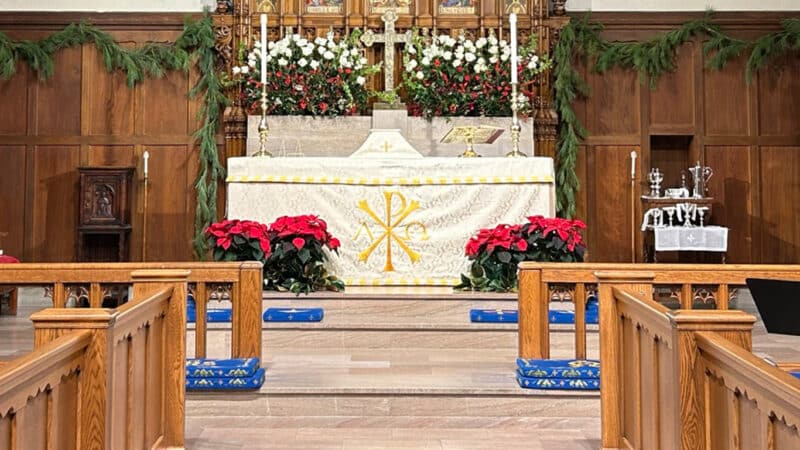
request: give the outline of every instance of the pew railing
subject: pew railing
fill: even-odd
[[[117,309],[50,308],[33,314],[35,351],[0,368],[0,448],[65,448],[69,449],[182,448],[184,444],[185,328],[188,271],[150,271],[136,271],[129,276],[133,281],[133,299]]]
[[[23,447],[77,449],[79,424],[79,419],[75,413],[79,401],[80,385],[86,379],[80,370],[85,366],[86,354],[92,339],[91,332],[83,330],[70,333],[56,339],[26,355],[0,366],[0,448],[12,450]]]
[[[685,309],[712,308],[720,310],[727,310],[738,289],[745,285],[746,278],[762,278],[800,280],[800,265],[727,265],[653,264],[582,263],[550,263],[524,262],[519,264],[519,344],[518,349],[520,357],[546,359],[550,357],[550,327],[548,319],[548,311],[551,301],[574,302],[575,318],[574,354],[576,359],[583,359],[587,357],[585,312],[587,298],[597,294],[597,282],[594,272],[621,271],[631,273],[652,273],[650,298],[658,299],[662,303]]]
[[[92,308],[101,308],[105,299],[126,297],[134,281],[131,275],[136,270],[189,270],[189,289],[195,301],[196,311],[194,356],[200,358],[207,357],[207,306],[211,300],[231,301],[232,312],[230,356],[236,358],[262,357],[262,264],[257,262],[217,262],[209,263],[187,262],[171,263],[26,263],[0,266],[0,285],[23,286],[43,286],[57,308],[83,304]]]
[[[652,274],[640,273],[598,273],[600,295],[604,300],[600,303],[601,373],[601,415],[603,448],[708,450],[725,449],[793,449],[800,445],[796,427],[800,413],[800,382],[780,369],[768,365],[750,352],[752,327],[756,318],[740,311],[671,310],[649,299]]]

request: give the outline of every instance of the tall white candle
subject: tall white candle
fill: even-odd
[[[261,37],[261,68],[260,66],[261,82],[262,84],[266,84],[266,77],[267,69],[266,71],[267,41],[267,15],[262,13],[260,17]]]
[[[518,83],[518,77],[517,73],[518,63],[517,36],[517,17],[516,13],[512,13],[509,15],[510,31],[511,59],[511,83]]]
[[[150,155],[148,151],[145,150],[143,154],[143,169],[144,179],[148,178],[149,170],[149,159]]]

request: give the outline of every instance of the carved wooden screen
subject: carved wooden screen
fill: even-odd
[[[454,37],[462,33],[470,37],[487,36],[490,32],[503,39],[508,36],[508,16],[511,11],[517,11],[519,18],[519,41],[525,44],[532,34],[538,37],[539,54],[550,55],[558,31],[569,20],[564,14],[565,0],[554,0],[551,11],[546,0],[257,0],[219,0],[215,16],[220,66],[229,69],[236,61],[237,49],[243,46],[249,49],[258,31],[259,15],[263,12],[268,14],[268,40],[275,40],[287,34],[298,33],[306,37],[324,36],[331,31],[337,37],[346,35],[355,29],[370,29],[377,33],[384,31],[381,16],[387,9],[394,9],[399,16],[395,26],[399,34],[414,27],[424,33],[449,34]],[[534,133],[537,155],[553,156],[556,127],[556,116],[551,104],[550,73],[544,73],[538,84],[538,94],[535,100]],[[244,154],[245,124],[246,118],[240,106],[236,104],[237,96],[233,94],[234,104],[225,114],[226,156],[239,156]],[[365,51],[370,64],[383,60],[383,44],[377,43]],[[402,54],[397,51],[394,65],[395,79],[399,80],[402,67]],[[383,89],[383,77],[374,76],[372,89]]]

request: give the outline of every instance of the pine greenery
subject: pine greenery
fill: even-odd
[[[132,88],[146,79],[163,77],[166,72],[175,70],[188,71],[194,59],[200,72],[200,79],[188,94],[191,98],[204,95],[198,117],[203,125],[194,133],[200,148],[200,167],[196,185],[198,201],[196,215],[194,249],[200,259],[205,256],[207,243],[203,240],[203,231],[217,217],[217,184],[225,172],[218,158],[216,137],[224,107],[227,102],[220,79],[214,67],[214,36],[212,19],[207,10],[199,21],[186,21],[182,35],[173,43],[147,43],[137,48],[122,48],[111,35],[85,22],[69,25],[63,29],[39,41],[23,40],[15,42],[0,32],[0,79],[8,79],[15,74],[19,62],[24,62],[37,73],[40,80],[45,81],[54,74],[54,55],[61,50],[89,43],[93,43],[102,56],[106,71],[122,71],[126,74],[127,84]]]
[[[575,215],[575,195],[579,188],[579,182],[575,170],[580,140],[587,138],[588,132],[574,112],[572,103],[580,97],[585,98],[591,94],[589,87],[573,64],[578,58],[582,58],[593,71],[603,73],[615,67],[638,72],[641,83],[649,81],[651,88],[655,87],[661,76],[674,70],[676,54],[680,47],[699,36],[707,39],[703,49],[709,69],[721,70],[728,61],[741,55],[747,50],[751,51],[746,70],[747,83],[751,82],[753,74],[765,67],[769,61],[787,53],[800,50],[800,19],[787,19],[783,21],[781,30],[750,42],[734,38],[728,35],[712,22],[712,13],[708,11],[702,19],[690,21],[678,28],[643,42],[613,42],[602,39],[603,26],[589,21],[588,15],[580,19],[573,19],[561,30],[560,37],[554,49],[554,105],[559,117],[559,138],[556,151],[557,169],[556,177],[557,193],[557,209],[560,216],[570,218]]]

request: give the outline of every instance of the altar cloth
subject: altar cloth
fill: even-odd
[[[459,275],[466,272],[469,264],[464,254],[464,246],[471,235],[481,228],[492,227],[500,223],[524,223],[530,215],[554,216],[555,212],[555,192],[553,162],[551,158],[469,158],[429,157],[417,159],[371,158],[367,159],[320,157],[290,158],[232,158],[228,160],[228,190],[227,217],[231,219],[249,219],[268,224],[283,215],[317,214],[328,222],[329,231],[342,242],[339,256],[331,255],[329,269],[349,285],[453,285],[459,283]]]

